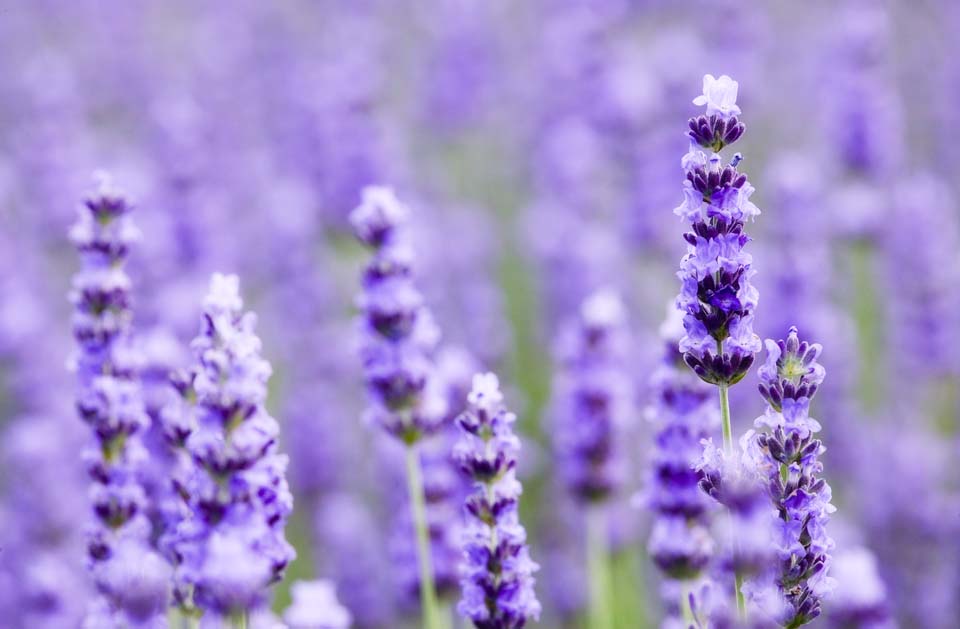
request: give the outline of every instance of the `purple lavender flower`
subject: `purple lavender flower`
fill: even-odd
[[[730,518],[714,518],[715,538],[725,543],[717,563],[717,570],[763,584],[769,575],[775,559],[773,551],[775,515],[765,490],[766,479],[759,464],[760,454],[751,431],[740,437],[739,448],[717,448],[711,439],[705,440],[702,456],[695,467],[701,490],[728,510]]]
[[[712,502],[699,488],[697,473],[694,468],[702,453],[701,442],[711,436],[719,425],[719,416],[711,389],[687,369],[677,348],[679,339],[683,334],[682,313],[672,307],[660,331],[667,347],[664,360],[654,373],[651,383],[655,396],[650,416],[658,428],[651,464],[651,471],[646,494],[646,504],[656,515],[649,543],[649,551],[658,567],[673,579],[694,579],[706,566],[713,554],[713,542],[709,531]]]
[[[742,379],[753,362],[761,343],[752,328],[758,293],[750,282],[753,273],[751,256],[742,249],[750,239],[743,231],[744,224],[759,214],[759,210],[749,199],[754,189],[737,167],[742,158],[738,152],[726,166],[718,151],[737,140],[742,135],[742,125],[735,115],[740,112],[735,103],[738,84],[725,75],[716,80],[708,74],[704,79],[704,94],[693,102],[707,105],[707,115],[690,119],[690,149],[681,162],[687,178],[684,182],[684,201],[674,212],[692,225],[692,230],[683,235],[688,245],[688,252],[681,262],[679,275],[682,285],[676,304],[684,313],[685,336],[681,339],[680,348],[688,365],[704,380],[713,384],[731,385]]]
[[[146,516],[146,498],[139,473],[147,455],[140,438],[150,421],[144,409],[137,373],[137,356],[131,345],[130,280],[124,269],[130,248],[140,234],[128,216],[133,207],[104,175],[96,192],[85,200],[70,236],[80,253],[82,267],[74,279],[70,300],[74,304],[73,331],[79,348],[73,362],[79,386],[76,403],[77,412],[92,430],[96,442],[83,453],[93,483],[90,494],[96,521],[87,548],[94,580],[103,598],[101,608],[121,622],[145,622],[160,613],[166,604],[170,574],[165,562],[149,549],[150,524]]]
[[[438,397],[427,390],[434,370],[432,355],[439,340],[439,332],[412,278],[413,252],[402,230],[408,212],[389,188],[367,186],[364,190],[362,203],[350,214],[356,237],[375,252],[364,271],[363,292],[357,301],[362,314],[360,325],[362,338],[361,354],[369,394],[374,403],[369,412],[371,417],[389,432],[409,444],[417,442],[421,436],[437,429],[444,414],[442,406],[437,404]]]
[[[569,492],[579,500],[589,502],[605,500],[622,485],[627,470],[619,446],[622,430],[629,419],[632,392],[625,352],[629,345],[624,306],[619,296],[611,291],[598,291],[583,302],[577,319],[566,331],[559,345],[560,371],[557,384],[555,445],[559,461],[559,469]]]
[[[821,599],[833,588],[833,579],[827,576],[834,543],[825,530],[830,515],[835,509],[831,503],[831,490],[825,480],[819,477],[823,464],[817,459],[825,449],[815,435],[820,429],[819,423],[809,416],[809,405],[825,375],[825,370],[816,362],[822,346],[801,341],[794,326],[785,341],[766,340],[767,361],[760,369],[760,392],[769,405],[765,414],[756,420],[756,428],[771,430],[756,435],[756,443],[761,452],[760,466],[767,481],[767,489],[779,514],[776,544],[780,565],[777,583],[788,605],[783,626],[793,628],[809,623],[821,614]]]
[[[185,443],[195,465],[188,489],[192,518],[180,527],[181,570],[185,580],[193,585],[194,603],[201,608],[223,616],[247,614],[264,604],[267,586],[279,580],[295,553],[284,537],[284,527],[293,504],[285,477],[287,458],[276,451],[278,425],[264,407],[271,367],[260,355],[261,342],[254,332],[256,316],[244,311],[237,276],[214,274],[204,306],[201,330],[192,345],[197,361],[193,384],[197,425]]]
[[[462,468],[474,480],[474,493],[467,498],[465,506],[469,518],[464,537],[463,595],[457,609],[461,615],[472,620],[478,629],[517,629],[524,626],[529,619],[539,619],[541,607],[535,596],[533,573],[539,568],[530,558],[526,542],[526,533],[519,521],[517,505],[522,488],[516,477],[517,454],[521,444],[511,428],[517,417],[504,408],[498,380],[494,373],[474,375],[473,388],[468,397],[469,409],[456,420],[461,430],[461,436],[454,453]]]

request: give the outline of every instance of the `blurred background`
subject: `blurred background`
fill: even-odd
[[[366,184],[391,184],[412,211],[418,282],[443,332],[445,347],[502,376],[522,433],[523,518],[531,537],[546,627],[580,627],[585,598],[581,515],[559,484],[551,444],[551,388],[559,333],[591,292],[604,287],[621,292],[630,314],[630,483],[611,506],[618,629],[657,626],[661,617],[658,576],[645,552],[650,516],[630,500],[642,488],[651,441],[649,380],[663,349],[657,330],[676,291],[683,227],[671,210],[680,203],[686,125],[706,72],[738,79],[746,134],[739,144],[763,214],[749,229],[760,295],[756,327],[762,337],[782,338],[790,324],[823,346],[827,377],[815,413],[824,426],[827,476],[834,488],[836,553],[866,548],[874,555],[890,605],[903,627],[955,627],[960,589],[957,431],[960,414],[960,236],[957,189],[960,67],[954,52],[960,5],[951,0],[782,2],[597,0],[109,1],[0,2],[0,370],[1,608],[15,626],[76,627],[88,595],[79,523],[88,511],[79,453],[87,432],[72,409],[70,314],[66,294],[78,261],[65,235],[95,169],[106,168],[134,198],[143,239],[132,256],[137,331],[155,378],[187,362],[210,272],[237,272],[275,372],[268,407],[281,423],[297,507],[288,534],[300,554],[275,598],[282,609],[294,578],[331,577],[359,627],[402,627],[416,617],[407,550],[397,543],[392,501],[402,484],[391,445],[362,422],[364,395],[353,330],[354,298],[365,253],[352,237],[346,218]],[[744,432],[764,407],[751,376],[732,392],[734,431]]]

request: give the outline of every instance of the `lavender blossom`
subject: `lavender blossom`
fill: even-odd
[[[319,580],[317,581],[298,581],[291,586],[291,590],[293,601],[290,607],[283,613],[283,620],[290,629],[348,629],[351,624],[351,614],[338,602],[333,584],[328,581]]]
[[[93,483],[90,494],[96,521],[87,546],[92,575],[103,598],[96,608],[112,617],[111,624],[148,623],[163,610],[167,600],[169,568],[149,547],[150,523],[146,516],[146,498],[140,475],[146,454],[141,438],[150,421],[145,411],[137,374],[137,356],[131,345],[130,280],[124,269],[131,246],[140,234],[130,219],[131,203],[102,175],[98,190],[84,201],[79,218],[69,234],[80,254],[82,266],[74,281],[70,299],[74,306],[73,333],[79,347],[73,363],[79,384],[76,407],[81,419],[91,427],[96,442],[83,453]]]
[[[684,235],[689,250],[682,260],[679,273],[682,285],[676,304],[685,313],[684,324],[686,332],[679,345],[688,365],[706,382],[721,385],[734,384],[743,378],[760,348],[760,340],[752,330],[754,312],[759,295],[750,282],[753,273],[751,256],[742,249],[750,239],[743,231],[745,222],[759,215],[760,211],[749,199],[754,189],[737,167],[742,158],[738,152],[726,166],[718,151],[739,139],[743,132],[736,105],[737,83],[725,75],[716,80],[709,74],[704,79],[704,94],[693,102],[707,105],[707,114],[689,120],[690,149],[681,162],[687,178],[684,182],[684,202],[673,211],[691,224],[692,229]]]
[[[581,502],[603,502],[622,485],[627,467],[619,448],[622,430],[629,419],[632,392],[625,352],[629,345],[624,306],[619,296],[612,291],[598,291],[590,296],[582,305],[577,319],[562,338],[559,349],[560,371],[557,384],[555,445],[559,461],[559,469],[569,492]]]
[[[665,358],[655,372],[651,383],[655,396],[650,415],[657,428],[645,504],[654,512],[655,518],[649,543],[650,554],[659,568],[671,578],[688,580],[697,577],[707,565],[713,554],[713,540],[709,531],[713,502],[699,489],[697,473],[694,468],[702,453],[701,441],[709,438],[719,425],[719,416],[711,389],[687,370],[676,344],[683,333],[682,313],[671,307],[660,331],[665,342]]]
[[[357,239],[374,250],[374,256],[365,269],[363,279],[363,292],[357,301],[361,312],[361,353],[368,391],[373,404],[369,411],[371,418],[389,432],[409,445],[438,428],[444,414],[442,406],[428,388],[434,369],[432,355],[439,340],[439,332],[421,295],[413,283],[413,252],[402,230],[409,210],[398,201],[391,188],[367,187],[363,193],[363,201],[350,216]]]
[[[535,596],[533,574],[538,568],[529,555],[524,527],[519,522],[517,504],[522,488],[516,477],[517,454],[521,444],[511,428],[517,417],[504,408],[498,380],[494,373],[474,375],[473,388],[468,397],[469,409],[456,420],[461,430],[461,436],[454,453],[462,468],[474,480],[474,493],[467,498],[465,505],[469,520],[464,535],[463,595],[457,609],[461,615],[472,620],[478,629],[520,629],[530,620],[539,618],[541,607]]]
[[[197,362],[193,383],[197,424],[185,443],[195,465],[188,489],[192,518],[181,526],[180,553],[183,558],[181,569],[184,579],[193,585],[194,603],[201,608],[222,616],[245,615],[265,603],[267,586],[279,580],[295,553],[284,537],[284,527],[293,505],[285,477],[287,458],[276,451],[278,425],[264,407],[271,367],[260,355],[260,341],[253,330],[257,319],[253,313],[244,313],[237,276],[214,274],[204,306],[201,330],[192,345]]]
[[[826,449],[815,436],[821,425],[808,415],[810,402],[824,378],[826,370],[816,361],[822,346],[801,341],[794,326],[785,341],[766,340],[767,361],[760,369],[760,392],[768,404],[765,414],[756,420],[756,428],[771,430],[756,435],[756,443],[761,452],[760,466],[767,481],[767,489],[779,514],[776,546],[780,561],[777,583],[788,605],[787,614],[782,621],[784,627],[795,628],[808,623],[820,615],[822,598],[833,588],[833,579],[827,576],[834,543],[825,530],[830,515],[835,509],[831,503],[831,490],[825,480],[819,477],[823,465],[817,458]]]

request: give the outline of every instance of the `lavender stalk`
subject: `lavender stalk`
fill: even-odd
[[[146,453],[141,438],[150,421],[146,414],[137,373],[138,357],[131,342],[130,280],[124,269],[131,245],[140,237],[129,216],[132,206],[121,192],[113,187],[108,177],[102,176],[97,192],[86,199],[70,235],[81,256],[81,270],[75,275],[70,299],[74,306],[73,333],[79,347],[73,363],[79,384],[76,407],[81,419],[91,427],[96,443],[83,453],[93,485],[91,491],[95,521],[88,544],[89,566],[101,598],[89,612],[85,623],[103,626],[147,624],[161,614],[167,602],[170,572],[166,562],[150,548],[145,492],[141,479]]]
[[[458,606],[459,613],[472,621],[477,629],[521,629],[530,619],[538,620],[542,608],[535,595],[533,573],[539,568],[529,557],[525,530],[519,521],[518,501],[522,488],[516,477],[517,454],[521,444],[511,428],[517,417],[505,409],[496,374],[476,374],[468,399],[469,409],[456,420],[462,432],[454,453],[462,468],[474,480],[474,492],[466,499],[465,508],[469,518],[464,537],[465,563],[462,582],[463,596]]]
[[[835,509],[831,503],[831,489],[824,479],[818,477],[823,469],[818,457],[826,449],[815,436],[821,425],[809,415],[809,405],[825,375],[825,370],[817,361],[822,346],[800,341],[796,327],[790,329],[787,339],[778,341],[766,340],[768,359],[760,370],[760,392],[768,404],[765,414],[756,420],[756,427],[770,429],[755,436],[762,455],[760,464],[767,480],[767,489],[779,515],[777,540],[780,568],[776,582],[786,602],[786,611],[781,623],[786,629],[794,629],[810,622],[821,614],[821,598],[833,588],[833,580],[827,575],[834,543],[824,528]]]
[[[440,429],[445,413],[445,406],[429,388],[435,377],[433,354],[439,339],[439,332],[413,281],[413,252],[401,231],[408,212],[389,188],[371,186],[364,189],[362,202],[350,216],[356,238],[373,250],[373,257],[364,270],[363,289],[358,304],[362,314],[360,324],[362,342],[361,353],[370,403],[368,416],[390,434],[399,439],[407,449],[407,473],[411,511],[416,535],[423,625],[428,629],[439,629],[439,614],[435,587],[418,444],[422,438]]]
[[[591,294],[583,303],[577,318],[561,338],[559,353],[560,368],[557,379],[555,442],[559,465],[567,490],[586,512],[587,526],[587,558],[590,586],[590,613],[592,624],[600,629],[611,628],[612,600],[610,554],[607,541],[607,503],[623,484],[626,467],[619,445],[631,408],[632,394],[626,350],[629,346],[625,308],[618,294],[606,289]]]
[[[277,451],[279,425],[264,408],[271,365],[260,356],[261,344],[255,332],[256,315],[244,311],[237,276],[214,274],[204,303],[201,331],[191,344],[197,361],[192,382],[196,423],[185,444],[195,466],[185,488],[191,513],[189,519],[178,526],[177,554],[182,558],[179,567],[181,579],[192,587],[193,602],[198,608],[243,628],[248,622],[248,617],[265,605],[268,587],[279,581],[295,553],[284,537],[284,527],[294,504],[285,477],[287,457]]]
[[[741,112],[736,103],[738,83],[725,74],[718,78],[706,74],[703,80],[703,94],[694,99],[694,105],[706,105],[706,113],[689,120],[690,147],[681,164],[685,172],[684,202],[673,212],[691,224],[691,230],[683,234],[689,248],[680,265],[681,291],[676,304],[684,313],[685,334],[678,345],[686,363],[703,380],[718,387],[724,447],[728,454],[733,451],[733,433],[729,402],[729,387],[742,379],[754,361],[754,355],[760,348],[760,339],[753,331],[753,313],[758,301],[758,291],[749,283],[753,273],[751,256],[743,250],[750,238],[742,231],[746,222],[761,213],[749,199],[754,190],[746,175],[736,170],[743,157],[737,152],[726,166],[719,151],[737,141],[745,129],[737,117]],[[745,608],[741,590],[741,577],[736,575],[737,605],[743,613]]]
[[[701,575],[714,555],[713,540],[709,530],[713,508],[712,502],[698,487],[698,477],[694,468],[703,453],[701,442],[714,434],[719,418],[710,387],[687,369],[678,350],[678,342],[683,333],[682,314],[672,306],[660,331],[665,347],[665,357],[650,381],[656,398],[650,410],[650,417],[657,429],[645,502],[655,517],[649,542],[649,554],[665,576],[681,586],[669,594],[672,599],[679,592],[678,608],[687,623],[692,615],[689,602],[690,587]]]

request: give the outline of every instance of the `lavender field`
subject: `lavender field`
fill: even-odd
[[[960,617],[960,204],[960,67],[955,44],[960,5],[952,0],[763,2],[732,0],[6,0],[0,8],[0,629],[776,629],[955,629]]]

